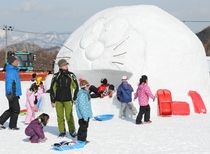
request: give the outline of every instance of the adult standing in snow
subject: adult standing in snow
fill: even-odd
[[[56,108],[57,119],[59,131],[60,132],[59,137],[63,137],[66,136],[65,121],[65,120],[66,119],[70,134],[73,138],[77,136],[77,134],[75,130],[75,127],[73,113],[72,108],[73,110],[73,103],[75,103],[76,98],[78,91],[78,85],[77,80],[75,74],[69,71],[68,70],[68,64],[66,60],[62,59],[58,61],[59,71],[60,72],[55,73],[53,77],[50,89],[51,106]],[[64,119],[64,115],[65,115],[65,119]]]
[[[142,76],[139,81],[139,85],[137,89],[135,94],[134,95],[134,101],[138,96],[138,99],[140,107],[138,115],[137,114],[136,124],[142,124],[142,117],[144,114],[144,122],[149,123],[153,122],[150,119],[150,112],[149,97],[153,99],[153,101],[155,100],[155,96],[152,94],[150,89],[148,85],[148,77],[146,75],[142,75]]]
[[[20,108],[19,99],[22,94],[21,86],[20,77],[18,73],[19,70],[17,66],[18,66],[18,60],[13,56],[8,56],[7,59],[8,64],[6,66],[5,86],[6,92],[5,90],[5,94],[8,100],[9,104],[9,109],[4,112],[0,117],[0,129],[4,129],[6,128],[2,125],[10,118],[9,124],[9,128],[12,130],[19,130],[19,128],[17,126],[18,116],[20,112]]]
[[[54,57],[52,65],[52,70],[54,73],[54,67],[56,59]]]
[[[89,124],[89,119],[92,118],[92,111],[90,99],[91,99],[89,93],[89,88],[90,86],[88,81],[80,79],[80,85],[81,89],[79,91],[77,95],[76,104],[76,110],[77,114],[79,121],[78,119],[79,126],[77,139],[83,141],[87,143],[88,141],[86,140],[87,136],[87,131]]]
[[[137,111],[132,102],[132,95],[133,89],[131,85],[126,81],[128,80],[127,76],[123,76],[122,78],[122,82],[121,83],[118,87],[117,92],[117,98],[121,103],[121,113],[122,113],[121,115],[123,119],[125,118],[126,114],[126,109],[128,105],[129,108],[132,112],[134,116],[136,115]]]

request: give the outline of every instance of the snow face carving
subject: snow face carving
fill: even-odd
[[[201,95],[205,95],[209,96],[210,89],[208,67],[203,46],[197,37],[183,23],[164,11],[154,6],[146,5],[141,5],[137,6],[127,6],[110,8],[102,11],[96,14],[89,19],[71,35],[65,43],[66,47],[62,47],[57,57],[57,62],[61,57],[71,57],[67,59],[70,65],[70,70],[77,73],[80,76],[85,76],[93,83],[99,84],[100,78],[105,77],[109,78],[109,81],[116,85],[119,84],[123,75],[127,75],[134,88],[137,87],[140,76],[146,74],[149,78],[149,83],[153,91],[155,91],[162,88],[171,90],[173,96],[186,96],[189,90],[197,90]]]

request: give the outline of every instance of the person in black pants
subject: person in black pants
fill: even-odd
[[[141,124],[142,122],[141,121],[143,117],[144,114],[144,122],[147,123],[151,123],[152,121],[150,119],[150,105],[149,104],[145,106],[140,106],[138,115],[137,116],[136,122],[137,120],[136,124]],[[141,122],[138,122],[139,121]]]
[[[88,141],[87,140],[87,135],[89,124],[89,119],[92,118],[92,114],[91,101],[90,101],[91,99],[89,93],[89,88],[90,86],[88,81],[86,80],[81,80],[80,82],[80,86],[81,88],[78,93],[77,95],[76,104],[76,110],[77,114],[79,121],[78,119],[79,126],[77,139],[86,143],[90,142]]]
[[[136,119],[136,124],[143,124],[142,120],[143,114],[144,116],[144,123],[151,123],[152,121],[150,119],[150,111],[149,98],[152,98],[154,103],[155,99],[155,97],[152,93],[149,86],[148,85],[148,77],[146,75],[142,75],[140,79],[139,80],[139,84],[135,94],[134,95],[134,101],[137,97],[139,102],[140,107],[139,108],[139,112]]]
[[[0,129],[5,129],[6,127],[2,125],[10,118],[9,124],[9,128],[12,130],[19,130],[19,128],[17,126],[18,116],[20,112],[20,110],[19,99],[22,94],[21,86],[20,77],[18,73],[18,60],[13,56],[8,56],[7,59],[6,72],[5,81],[6,91],[5,93],[9,103],[9,109],[4,112],[0,117]]]

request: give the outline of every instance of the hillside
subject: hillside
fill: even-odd
[[[22,42],[17,43],[9,45],[8,46],[8,51],[19,50],[25,50],[30,51],[35,54],[36,54],[36,61],[34,61],[34,69],[37,70],[52,70],[52,65],[53,61],[60,49],[60,44],[57,46],[46,47],[46,44],[44,48],[42,44],[36,44],[34,41],[34,43],[22,41]],[[209,26],[197,33],[196,34],[203,44],[207,56],[210,56],[210,26]],[[0,51],[0,68],[4,67],[5,59],[5,48],[2,48]],[[48,61],[45,60],[48,59]]]
[[[54,59],[59,51],[60,49],[61,48],[56,46],[49,48],[42,48],[38,45],[33,43],[29,43],[24,42],[20,43],[19,43],[11,45],[8,46],[8,51],[18,50],[19,51],[24,50],[29,51],[35,55],[36,55],[36,60],[33,62],[34,70],[38,70],[38,71],[42,70],[46,71],[53,70],[53,63]],[[5,49],[4,47],[1,51],[0,49],[0,68],[3,68],[5,63]]]
[[[208,26],[208,27],[197,33],[196,34],[203,44],[205,49],[206,55],[209,56],[210,56],[210,26]]]

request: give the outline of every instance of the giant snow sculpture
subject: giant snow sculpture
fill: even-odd
[[[133,86],[135,90],[140,78],[145,73],[149,78],[149,84],[154,94],[159,89],[163,88],[171,90],[173,96],[188,97],[188,90],[196,90],[203,96],[210,96],[210,89],[208,67],[203,46],[201,42],[193,32],[180,21],[166,12],[155,6],[145,5],[140,5],[138,6],[124,6],[111,8],[101,11],[90,18],[69,37],[60,51],[57,56],[56,63],[60,58],[65,58],[70,64],[69,68],[78,76],[86,79],[96,86],[100,84],[100,78],[106,77],[110,83],[118,85],[122,76],[126,75],[130,77],[129,81]],[[54,70],[57,71],[58,67]]]

